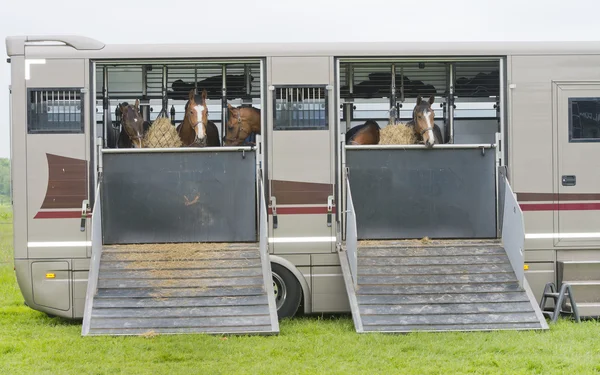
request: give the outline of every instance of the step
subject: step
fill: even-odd
[[[600,303],[600,280],[578,281],[569,280],[565,280],[564,283],[570,283],[573,295],[575,301],[578,305],[582,303]]]

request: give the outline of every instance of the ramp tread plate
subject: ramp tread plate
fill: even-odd
[[[348,267],[342,267],[347,287],[355,303],[352,310],[358,332],[458,331],[497,330],[507,329],[516,330],[545,329],[525,289],[520,286],[504,248],[495,240],[447,240],[429,241],[407,240],[403,241],[360,241],[357,251],[357,265],[358,283],[354,285]],[[340,252],[340,262],[348,264],[346,252]]]
[[[223,334],[278,334],[278,322],[273,322],[273,315],[265,287],[265,279],[258,244],[153,244],[149,245],[131,245],[105,246],[101,255],[96,293],[93,300],[89,329],[89,335],[141,335],[151,333],[163,334],[198,333]]]

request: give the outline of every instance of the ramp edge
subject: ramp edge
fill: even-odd
[[[356,296],[356,291],[354,287],[354,283],[352,279],[349,262],[347,255],[348,253],[344,250],[340,250],[338,253],[343,276],[349,301],[350,306],[353,319],[355,327],[357,333],[365,333],[363,327],[359,309],[358,302]]]

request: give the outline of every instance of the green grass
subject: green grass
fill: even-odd
[[[350,317],[306,317],[280,322],[280,336],[262,337],[220,337],[200,335],[157,336],[152,338],[136,337],[81,337],[81,323],[50,317],[25,306],[16,284],[12,263],[12,224],[0,224],[0,374],[197,374],[474,374],[600,374],[600,322],[589,321],[578,324],[562,320],[545,332],[431,333],[417,333],[404,335],[356,334]],[[4,213],[11,217],[9,209],[0,206],[0,216]]]

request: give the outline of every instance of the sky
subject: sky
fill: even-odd
[[[373,0],[362,2],[355,0],[295,0],[240,0],[214,1],[148,0],[140,1],[104,0],[96,2],[77,0],[61,0],[61,6],[45,0],[13,1],[4,1],[1,8],[0,37],[3,55],[0,61],[0,157],[9,157],[10,151],[8,105],[9,101],[10,67],[6,62],[5,37],[9,35],[76,34],[94,38],[106,43],[187,43],[210,42],[283,42],[401,41],[578,41],[600,40],[600,1],[596,0],[423,0],[419,1]]]

